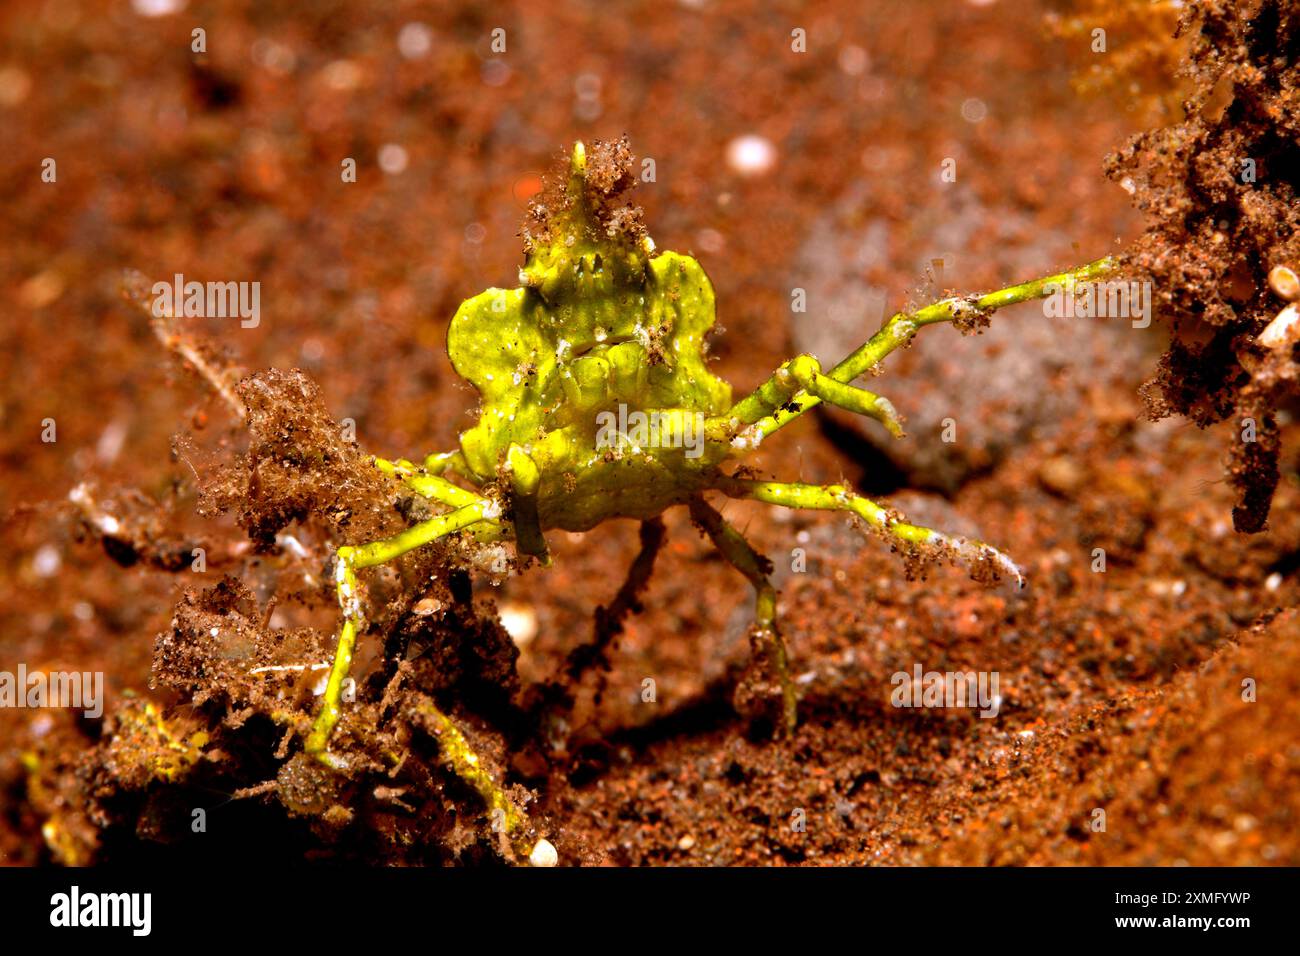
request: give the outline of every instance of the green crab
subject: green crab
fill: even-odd
[[[891,319],[861,347],[828,371],[810,354],[785,362],[752,393],[734,402],[729,384],[708,371],[705,338],[715,321],[714,289],[699,263],[687,255],[657,251],[633,210],[615,200],[632,181],[624,143],[593,143],[593,159],[580,141],[571,150],[566,186],[535,206],[518,289],[489,289],[463,303],[450,323],[447,346],[452,365],[482,397],[478,422],[460,436],[459,450],[431,455],[420,464],[374,458],[375,466],[446,510],[387,539],[337,550],[335,581],[343,618],[335,659],[305,750],[332,767],[344,764],[329,748],[363,613],[357,573],[459,532],[482,542],[512,542],[519,560],[548,564],[547,530],[586,531],[613,517],[655,521],[668,507],[683,506],[726,559],[755,589],[754,660],[770,677],[766,686],[775,725],[787,732],[796,725],[796,694],[777,620],[777,593],[770,580],[770,565],[706,498],[711,493],[791,508],[847,512],[902,550],[962,560],[983,578],[1022,578],[1014,562],[990,545],[923,528],[843,485],[822,486],[742,477],[727,469],[776,431],[822,402],[870,417],[896,437],[904,437],[899,417],[888,399],[852,384],[925,326],[948,321],[974,328],[994,310],[1099,276],[1111,268],[1108,260],[981,296],[955,297]],[[482,767],[450,720],[439,715],[446,758],[515,829],[523,819]]]

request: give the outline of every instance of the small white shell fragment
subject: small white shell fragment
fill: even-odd
[[[1287,346],[1300,335],[1300,305],[1293,302],[1284,307],[1257,338],[1258,344],[1271,349],[1279,349]]]
[[[278,546],[288,551],[295,557],[301,559],[310,558],[310,553],[294,535],[281,533],[277,535],[275,540]]]
[[[1289,301],[1295,301],[1300,298],[1300,278],[1293,269],[1284,265],[1277,265],[1272,268],[1268,277],[1270,287],[1274,293],[1284,300]]]
[[[532,850],[529,859],[530,864],[535,867],[555,867],[558,862],[558,853],[555,847],[545,838],[539,840]]]
[[[417,616],[429,616],[435,614],[443,610],[443,605],[441,601],[433,597],[425,597],[418,601],[412,608],[412,613]]]

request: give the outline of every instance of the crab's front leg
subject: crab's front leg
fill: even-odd
[[[764,419],[789,403],[794,396],[801,393],[831,405],[877,420],[896,438],[904,437],[901,420],[892,402],[878,394],[837,380],[823,373],[819,362],[813,355],[803,354],[783,364],[770,378],[713,423],[715,432],[720,428],[737,434],[728,436],[716,434],[712,437],[739,437],[743,442],[746,427]]]
[[[417,524],[389,538],[358,547],[344,546],[337,550],[335,566],[336,591],[344,619],[320,709],[305,743],[306,752],[334,769],[344,769],[345,763],[328,750],[329,741],[339,720],[343,685],[350,670],[357,634],[362,622],[362,613],[356,573],[358,569],[380,565],[452,533],[482,522],[494,522],[500,515],[500,505],[488,499],[475,496],[475,502]]]
[[[797,382],[802,378],[809,383],[790,391],[789,382],[781,382],[783,368],[752,394],[735,405],[729,414],[708,421],[708,435],[711,440],[734,441],[741,448],[750,448],[823,401],[879,419],[898,437],[888,419],[893,416],[892,405],[880,409],[872,400],[880,397],[848,384],[877,366],[895,350],[907,344],[925,326],[961,320],[978,321],[1007,306],[1051,295],[1063,291],[1071,294],[1080,285],[1104,277],[1115,269],[1115,262],[1110,256],[1066,272],[1044,277],[981,295],[947,298],[910,313],[897,313],[871,338],[833,368],[822,374],[819,363],[789,370],[788,377]],[[812,358],[804,355],[793,362]]]
[[[305,744],[305,751],[333,769],[347,769],[343,759],[329,751],[329,742],[340,719],[341,691],[350,669],[356,638],[363,623],[356,571],[380,565],[455,532],[467,529],[481,542],[510,536],[510,529],[500,521],[502,508],[497,502],[460,487],[405,460],[390,461],[376,458],[373,462],[379,470],[399,480],[422,497],[451,506],[454,510],[420,523],[392,537],[359,547],[340,547],[337,552],[335,570],[337,594],[344,620],[321,706]],[[523,841],[527,818],[487,770],[459,728],[432,700],[423,700],[416,711],[438,738],[443,763],[457,776],[479,793],[491,814],[520,852],[536,863],[544,840],[530,850]]]
[[[450,452],[434,453],[427,456],[423,464],[423,470],[427,473],[433,475],[441,475],[446,471],[454,471],[462,475],[467,475],[469,471],[462,452],[458,450]]]
[[[1023,575],[1015,563],[1002,552],[983,542],[930,529],[908,523],[899,515],[842,485],[821,486],[808,484],[753,480],[719,476],[713,486],[730,497],[754,500],[794,509],[831,510],[848,512],[859,517],[871,528],[886,536],[907,551],[915,552],[921,557],[950,557],[966,565],[975,577],[986,580],[1009,577],[1023,587]]]
[[[502,509],[499,503],[456,487],[453,492],[440,485],[437,490],[447,497],[475,499],[452,511],[420,523],[394,536],[364,546],[339,548],[336,557],[336,589],[344,618],[335,655],[319,711],[305,743],[305,751],[333,769],[346,769],[346,761],[329,751],[329,743],[340,718],[343,685],[350,669],[357,635],[363,623],[356,571],[363,568],[378,566],[457,531],[470,529],[481,537],[504,536],[509,532],[499,521]],[[430,700],[423,703],[419,711],[438,736],[443,761],[449,769],[478,792],[518,850],[533,859],[537,848],[530,852],[522,840],[527,818],[487,771],[455,723]]]
[[[445,456],[431,455],[427,460],[423,469],[404,459],[390,461],[376,457],[372,462],[379,471],[398,480],[423,498],[456,508],[464,507],[485,500],[479,495],[456,485],[438,473],[441,469],[429,471],[427,461]]]
[[[755,591],[755,624],[751,634],[752,657],[749,671],[737,689],[736,704],[741,713],[753,712],[752,703],[777,698],[780,703],[779,729],[788,734],[793,731],[797,721],[797,692],[789,671],[787,650],[777,624],[777,593],[770,579],[772,563],[755,550],[738,531],[725,520],[722,515],[701,497],[694,497],[688,503],[692,519],[702,528],[725,559],[749,580]],[[772,688],[769,683],[774,677],[778,687]]]

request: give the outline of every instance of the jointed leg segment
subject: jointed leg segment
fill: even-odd
[[[751,667],[760,670],[759,679],[775,677],[778,682],[781,705],[780,726],[786,733],[792,732],[796,723],[797,692],[789,672],[787,650],[778,629],[776,607],[777,593],[770,580],[771,563],[754,549],[736,529],[702,498],[697,497],[688,502],[692,519],[703,529],[726,560],[750,581],[756,594],[755,628],[751,636],[752,660]],[[748,678],[738,693],[738,703],[744,710],[742,698],[747,691]]]
[[[911,340],[918,330],[926,325],[985,317],[1000,308],[1062,292],[1072,293],[1079,284],[1099,279],[1115,269],[1115,261],[1109,256],[1068,272],[1044,277],[981,295],[947,298],[910,313],[895,313],[875,335],[825,374],[812,356],[802,356],[783,368],[801,387],[791,390],[788,382],[780,382],[782,369],[754,393],[735,405],[729,414],[709,421],[709,438],[736,438],[727,432],[736,420],[749,425],[744,430],[744,446],[752,447],[806,411],[825,401],[881,420],[889,429],[892,409],[865,410],[851,403],[873,405],[865,396],[880,400],[871,393],[848,384],[877,366],[888,355]],[[803,367],[787,368],[802,361]],[[815,368],[816,375],[806,374]],[[892,416],[896,428],[898,417]],[[815,366],[806,364],[811,358]]]
[[[948,534],[908,523],[873,501],[841,485],[820,486],[807,484],[749,480],[722,476],[714,486],[730,497],[750,499],[794,509],[831,510],[844,511],[857,515],[871,527],[889,536],[904,546],[931,552],[947,552],[984,576],[997,577],[1007,575],[1023,585],[1022,572],[1005,554],[982,542]]]
[[[458,486],[435,471],[424,470],[404,459],[390,461],[376,457],[372,460],[376,468],[383,473],[399,480],[421,497],[456,508],[464,507],[482,500],[481,496]],[[431,455],[429,461],[446,456]]]
[[[307,753],[334,769],[346,769],[344,761],[329,751],[330,738],[339,720],[342,689],[349,672],[362,615],[356,570],[380,565],[452,533],[468,529],[487,539],[507,533],[500,520],[502,508],[497,502],[460,487],[432,472],[454,464],[457,454],[428,457],[433,467],[424,470],[409,462],[375,459],[376,468],[400,480],[420,496],[449,506],[455,509],[427,520],[385,539],[357,547],[343,546],[337,550],[335,572],[337,593],[344,620],[321,706],[304,746]],[[430,700],[423,701],[417,710],[427,726],[438,738],[443,760],[450,770],[480,793],[495,821],[499,822],[518,850],[525,851],[518,840],[526,820],[523,813],[481,763],[457,725]]]
[[[459,449],[451,452],[433,453],[426,457],[422,467],[427,474],[439,476],[449,470],[457,472],[463,475],[469,472],[463,454]]]
[[[544,566],[550,566],[549,552],[541,529],[538,507],[538,500],[541,478],[537,465],[524,449],[517,444],[511,442],[506,455],[506,471],[511,483],[516,549],[520,554],[531,555],[539,558]]]
[[[388,538],[359,547],[341,546],[336,555],[335,576],[337,596],[344,618],[335,655],[320,708],[305,745],[306,752],[330,766],[341,769],[343,763],[328,751],[329,740],[339,719],[343,684],[349,673],[357,634],[362,622],[362,613],[355,570],[380,565],[447,535],[483,521],[494,521],[500,514],[500,505],[488,499],[475,496],[475,501],[446,514],[429,519]]]
[[[992,580],[1007,575],[1023,585],[1021,571],[1009,558],[987,544],[911,524],[876,503],[841,485],[820,486],[807,484],[764,481],[718,476],[712,486],[730,497],[801,509],[848,511],[901,545],[925,555],[948,555],[969,565],[973,573]],[[781,723],[788,734],[796,724],[797,692],[789,672],[786,648],[777,627],[776,601],[778,595],[770,580],[771,563],[752,548],[743,536],[700,496],[688,501],[693,521],[706,532],[723,557],[750,581],[756,592],[755,627],[751,639],[755,663],[780,682]],[[748,676],[737,693],[737,707],[744,711],[752,682]]]
[[[821,401],[879,421],[896,438],[904,437],[900,418],[892,403],[886,398],[870,391],[837,380],[823,373],[819,361],[814,357],[805,353],[783,364],[765,383],[732,407],[726,417],[747,425],[757,422],[788,403],[797,394],[802,392]]]

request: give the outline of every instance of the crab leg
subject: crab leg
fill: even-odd
[[[421,497],[447,505],[454,508],[459,508],[484,500],[474,492],[464,489],[435,473],[426,473],[412,463],[403,459],[390,461],[376,457],[372,460],[376,468],[385,474],[396,478]]]
[[[1047,296],[1061,290],[1071,294],[1077,284],[1101,278],[1115,269],[1115,259],[1106,257],[1073,270],[1008,287],[980,296],[956,297],[945,299],[911,313],[897,313],[870,339],[825,375],[828,379],[845,386],[876,366],[888,355],[911,339],[921,327],[973,316],[984,316],[1006,306]],[[838,403],[806,388],[743,428],[744,447],[754,447],[772,433],[823,401]],[[750,400],[772,384],[775,376],[755,393],[737,404],[729,417],[742,407],[761,407],[762,399],[749,406]]]
[[[345,617],[320,710],[305,743],[305,751],[333,769],[347,769],[343,760],[328,751],[329,740],[339,720],[343,684],[348,674],[362,617],[356,570],[380,565],[462,529],[482,533],[485,538],[494,538],[507,533],[499,521],[501,505],[430,475],[400,475],[416,492],[448,503],[465,502],[455,510],[420,523],[390,537],[359,547],[342,546],[337,550],[335,570],[337,593]],[[446,766],[481,795],[489,809],[519,851],[527,848],[520,844],[527,821],[523,811],[517,807],[505,790],[488,773],[456,724],[429,699],[420,704],[420,714],[438,738]],[[394,474],[410,464],[406,462],[391,463],[375,461],[380,468]]]
[[[550,565],[549,553],[539,520],[538,501],[541,479],[541,473],[535,462],[521,446],[512,442],[507,451],[505,467],[512,490],[511,498],[516,542],[516,549],[519,553],[538,557],[544,567]]]
[[[456,450],[451,452],[434,453],[427,456],[423,464],[424,472],[433,475],[440,475],[449,470],[465,475],[470,473],[461,450]]]
[[[720,476],[713,486],[730,497],[753,500],[794,509],[833,510],[855,514],[870,526],[906,548],[937,555],[946,554],[967,565],[973,573],[982,572],[984,577],[1011,577],[1022,587],[1024,582],[1020,569],[1002,552],[980,541],[951,535],[905,522],[902,517],[842,485],[821,486],[808,484],[750,480]]]
[[[797,718],[797,692],[789,671],[786,647],[777,627],[777,593],[770,580],[771,562],[756,551],[740,533],[724,519],[722,515],[701,497],[694,497],[688,503],[692,519],[702,528],[726,561],[748,579],[755,591],[755,626],[751,634],[752,663],[763,666],[779,680],[781,697],[781,726],[787,734],[793,731]]]
[[[336,589],[344,620],[321,706],[305,744],[305,751],[327,765],[341,770],[344,765],[340,759],[328,752],[329,739],[339,719],[342,689],[349,672],[361,617],[361,609],[356,570],[382,564],[447,535],[483,521],[494,521],[500,514],[500,505],[483,497],[475,502],[418,524],[388,538],[359,547],[346,546],[338,548],[335,565]]]
[[[568,680],[557,677],[544,687],[545,700],[555,713],[570,714],[574,705],[573,690],[591,670],[596,672],[598,680],[594,699],[598,704],[606,688],[609,652],[624,630],[628,616],[642,611],[641,596],[647,586],[666,535],[666,529],[661,516],[640,522],[640,549],[626,573],[624,582],[610,603],[596,607],[592,640],[574,647],[567,656],[562,669]]]
[[[722,419],[733,432],[738,431],[743,437],[745,430],[736,426],[748,426],[770,415],[800,393],[830,404],[877,420],[896,438],[904,437],[900,419],[893,405],[887,398],[837,380],[823,373],[819,362],[813,355],[803,354],[783,364],[768,380],[748,396],[734,405]]]

